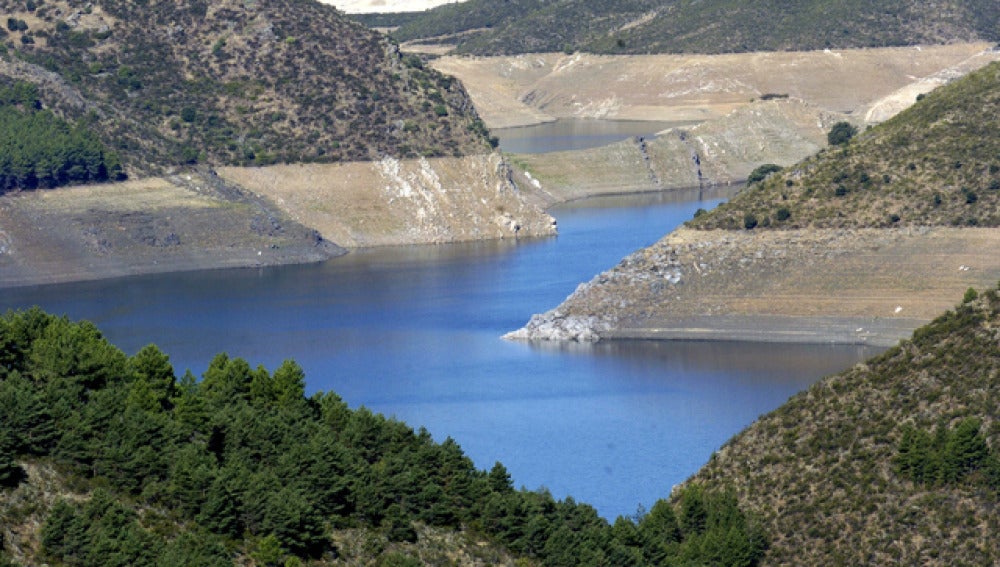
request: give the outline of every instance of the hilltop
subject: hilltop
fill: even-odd
[[[815,384],[726,443],[690,482],[737,487],[738,501],[761,515],[772,539],[764,564],[857,564],[990,565],[1000,561],[1000,547],[994,535],[1000,526],[996,509],[1000,488],[1000,400],[998,396],[1000,295],[995,287],[980,295],[970,293],[963,304],[915,332],[912,338],[871,361]]]
[[[831,49],[948,43],[956,41],[1000,40],[1000,6],[989,0],[938,2],[933,8],[914,0],[875,3],[861,0],[779,2],[774,0],[750,4],[728,0],[685,0],[667,3],[657,0],[630,0],[624,3],[601,0],[522,0],[499,3],[486,0],[470,0],[465,3],[438,7],[415,19],[406,22],[392,34],[401,41],[437,42],[454,45],[456,53],[491,55],[556,51],[602,53],[715,53]]]
[[[43,106],[74,122],[90,115],[90,126],[108,146],[120,153],[130,174],[156,173],[171,165],[199,162],[220,165],[264,165],[276,162],[369,160],[384,157],[448,156],[488,152],[489,145],[463,88],[452,80],[423,66],[419,59],[405,58],[382,36],[355,23],[331,7],[312,1],[268,0],[145,4],[102,0],[82,7],[59,0],[26,3],[6,1],[1,6],[9,18],[0,65],[0,78],[38,84]]]

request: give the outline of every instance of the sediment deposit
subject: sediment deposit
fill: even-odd
[[[993,286],[1000,277],[1000,229],[952,228],[755,231],[699,231],[681,228],[652,246],[629,255],[620,264],[579,287],[563,304],[546,313],[534,316],[525,327],[506,336],[511,339],[577,341],[630,338],[745,340],[892,345],[960,301],[966,289]]]
[[[266,202],[225,183],[207,171],[191,172],[164,178],[153,178],[119,183],[17,193],[0,197],[0,287],[98,279],[127,275],[228,267],[252,267],[320,261],[344,253],[343,249],[322,238],[317,232],[293,221]]]
[[[511,179],[510,168],[497,153],[458,158],[443,158],[400,160],[388,157],[378,162],[358,162],[342,164],[281,165],[262,168],[219,168],[220,175],[243,186],[274,203],[295,220],[315,229],[327,239],[347,247],[440,243],[487,239],[536,237],[555,235],[555,221],[539,207],[527,202]]]

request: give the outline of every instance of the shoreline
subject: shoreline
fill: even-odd
[[[861,318],[818,316],[737,315],[719,315],[676,320],[662,325],[629,328],[625,327],[602,333],[600,341],[632,340],[738,342],[789,344],[844,345],[891,347],[910,337],[914,330],[928,323],[930,319],[906,318]]]

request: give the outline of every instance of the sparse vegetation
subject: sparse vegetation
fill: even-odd
[[[713,53],[798,50],[928,44],[968,40],[999,40],[1000,6],[991,0],[949,1],[932,12],[916,1],[873,3],[860,0],[839,1],[805,0],[791,3],[772,0],[750,4],[721,0],[686,0],[668,3],[652,0],[609,1],[577,0],[495,2],[488,0],[470,0],[464,3],[441,6],[404,23],[393,35],[402,41],[431,38],[456,45],[457,52],[484,55],[537,52],[576,51],[599,53]]]
[[[1000,102],[1000,63],[995,63],[930,93],[924,99],[887,122],[853,137],[849,144],[833,146],[795,166],[773,174],[710,213],[688,224],[696,228],[740,228],[747,214],[762,218],[783,206],[796,214],[784,222],[771,224],[771,228],[925,226],[1000,226],[1000,178],[1000,117],[993,110]],[[831,130],[831,143],[846,138],[850,125],[845,122]]]
[[[760,420],[729,442],[692,481],[712,486],[736,484],[739,503],[761,514],[770,533],[776,538],[763,562],[770,564],[879,564],[992,565],[1000,561],[1000,544],[994,536],[1000,524],[996,509],[998,499],[997,450],[1000,445],[1000,403],[997,386],[1000,375],[1000,350],[995,331],[1000,321],[1000,289],[985,290],[913,334],[912,338],[865,364],[819,382]]]
[[[263,165],[278,162],[324,162],[379,159],[386,155],[400,157],[465,155],[490,151],[489,140],[480,129],[468,127],[478,119],[461,84],[421,65],[406,65],[395,47],[381,35],[350,21],[331,6],[315,2],[267,0],[245,3],[228,0],[210,5],[203,2],[158,5],[155,10],[143,3],[101,0],[92,4],[92,21],[48,16],[26,33],[19,22],[33,20],[23,3],[4,2],[12,39],[45,38],[29,46],[7,41],[8,49],[23,68],[20,76],[38,85],[42,106],[72,123],[93,115],[88,127],[134,172],[156,173],[174,164],[201,162],[218,165]],[[434,127],[404,130],[406,120]],[[54,83],[44,77],[54,71],[60,79]]]

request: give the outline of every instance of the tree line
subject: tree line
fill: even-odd
[[[107,150],[95,134],[83,124],[73,125],[42,107],[37,87],[27,82],[17,82],[12,85],[0,87],[0,192],[19,189],[49,188],[58,186],[124,179],[121,161],[116,153]]]
[[[467,531],[485,537],[513,553],[545,565],[644,565],[689,564],[754,565],[768,544],[754,517],[739,511],[734,495],[688,487],[642,514],[608,523],[590,505],[554,498],[546,491],[515,490],[508,471],[499,462],[488,471],[477,470],[455,441],[434,442],[430,434],[362,408],[352,409],[333,392],[305,395],[305,373],[290,360],[272,372],[220,353],[198,381],[189,371],[178,379],[167,356],[151,344],[130,357],[109,343],[93,324],[54,316],[35,309],[0,316],[0,479],[8,488],[24,481],[18,465],[26,460],[51,462],[88,489],[89,498],[61,500],[49,509],[41,533],[44,561],[75,565],[229,565],[248,554],[261,565],[332,559],[338,552],[330,538],[334,530],[360,527],[391,542],[416,542],[420,525]]]

